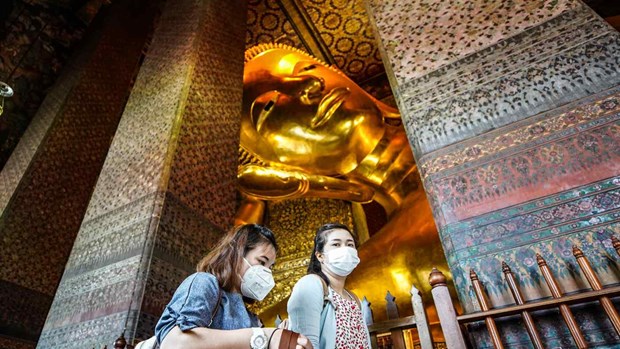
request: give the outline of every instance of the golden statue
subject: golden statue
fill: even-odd
[[[261,212],[261,200],[288,199],[307,197],[339,199],[362,203],[377,200],[389,214],[399,207],[407,194],[417,187],[415,162],[397,110],[375,99],[338,70],[295,48],[279,44],[258,45],[246,51],[240,146],[241,163],[238,174],[240,190],[246,199],[237,217],[241,221],[254,221]]]
[[[402,309],[406,309],[412,282],[423,291],[431,321],[437,319],[431,304],[428,274],[434,265],[445,271],[449,271],[423,187],[418,185],[418,175],[412,152],[397,110],[375,99],[338,70],[297,49],[279,44],[258,45],[246,51],[238,181],[244,200],[237,215],[237,223],[263,221],[265,200],[281,200],[301,198],[325,198],[364,203],[375,200],[385,208],[389,218],[387,224],[359,248],[362,262],[348,280],[348,288],[381,304],[387,288],[400,300]],[[286,307],[284,300],[297,278],[305,273],[304,255],[281,256],[274,274],[278,282],[272,298],[259,306],[263,316],[273,318]],[[303,236],[292,235],[299,239],[291,243],[297,246],[303,245]],[[374,308],[375,314],[384,312],[383,307]],[[435,326],[436,338],[441,338],[440,330]],[[367,280],[382,280],[378,284]]]

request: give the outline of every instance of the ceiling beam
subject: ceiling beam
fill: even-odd
[[[317,29],[314,25],[305,9],[299,0],[277,0],[278,3],[297,34],[310,54],[331,65],[335,65],[335,61],[332,56],[328,47],[322,39]]]

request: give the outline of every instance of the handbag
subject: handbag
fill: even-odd
[[[297,344],[297,340],[299,336],[299,333],[284,329],[282,329],[282,332],[278,349],[295,349]]]

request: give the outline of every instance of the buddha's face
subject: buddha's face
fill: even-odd
[[[301,53],[286,49],[274,48],[260,53],[246,63],[244,75],[244,98],[241,139],[241,145],[247,150],[272,165],[292,166],[323,174],[344,174],[354,169],[375,147],[385,131],[385,126],[378,102],[344,75]]]

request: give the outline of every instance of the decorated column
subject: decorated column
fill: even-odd
[[[537,271],[536,252],[546,257],[564,293],[590,289],[572,254],[572,245],[577,243],[589,257],[605,285],[620,282],[614,272],[619,261],[609,238],[620,231],[617,212],[620,205],[620,34],[580,1],[570,0],[550,1],[393,1],[371,0],[369,4],[395,95],[432,209],[460,300],[466,312],[480,311],[467,277],[471,268],[475,269],[487,291],[494,308],[514,303],[502,275],[501,261],[512,265],[528,302],[550,296]],[[588,309],[574,309],[583,326],[588,323],[586,338],[591,346],[617,341],[611,325],[602,319],[597,304]],[[570,345],[570,335],[557,316],[546,316],[539,321],[546,347]],[[504,335],[510,331],[523,335],[503,337],[508,346],[529,343],[525,329],[513,322],[499,327]],[[491,345],[486,331],[472,330],[474,343],[481,346]]]
[[[37,348],[82,348],[108,346],[123,330],[128,341],[152,335],[155,323],[178,284],[193,271],[197,262],[232,224],[236,206],[235,180],[237,167],[242,83],[246,3],[242,1],[182,1],[166,2],[128,101],[91,199]]]
[[[101,16],[95,19],[75,55],[47,96],[24,136],[0,174],[0,280],[0,347],[17,348],[34,348],[37,342],[82,220],[125,104],[148,35],[152,30],[154,10],[143,7],[138,11],[124,2],[116,2],[101,10]],[[1,117],[14,116],[7,113]],[[35,23],[37,18],[28,18]]]

